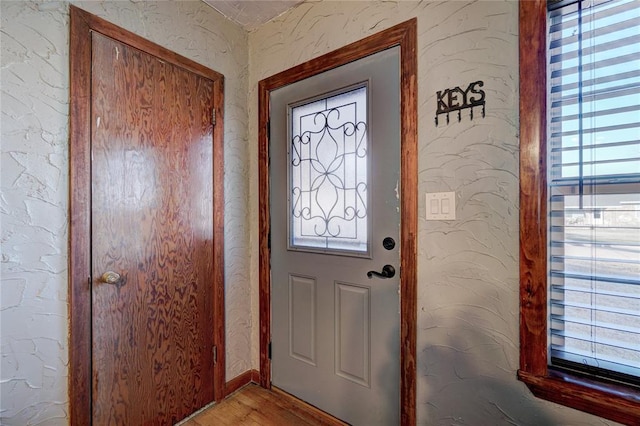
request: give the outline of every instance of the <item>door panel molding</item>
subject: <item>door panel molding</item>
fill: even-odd
[[[316,306],[317,280],[313,277],[289,274],[289,295],[288,297],[290,305],[289,310],[291,316],[289,320],[289,356],[313,366],[317,365],[315,341],[316,341],[316,335],[317,323]]]
[[[334,320],[336,329],[341,330],[335,334],[335,374],[345,379],[365,387],[371,387],[371,288],[337,281],[334,284],[335,309]],[[348,339],[343,339],[342,336],[348,336]]]
[[[269,237],[270,233],[269,152],[268,128],[270,105],[270,92],[279,88],[338,67],[395,46],[400,46],[401,138],[401,173],[400,196],[401,248],[400,263],[402,272],[400,282],[401,302],[400,325],[400,393],[401,425],[414,425],[416,421],[416,355],[417,279],[417,42],[417,18],[410,20],[260,81],[258,85],[259,107],[258,159],[259,167],[259,290],[260,356],[260,385],[266,388],[271,388],[271,364],[268,354],[271,332],[271,297]]]
[[[91,73],[91,33],[96,32],[145,52],[177,66],[211,80],[213,84],[216,124],[213,134],[213,165],[223,165],[223,110],[224,76],[212,70],[78,8],[70,5],[70,138],[69,145],[70,168],[69,269],[69,390],[70,424],[75,425],[87,425],[92,423],[92,347],[91,324],[91,286],[88,280],[91,274]],[[214,343],[217,347],[218,359],[213,371],[214,397],[218,401],[225,396],[225,350],[224,305],[223,198],[223,167],[214,167],[213,188],[214,239],[213,244],[213,274],[211,288],[215,316]]]

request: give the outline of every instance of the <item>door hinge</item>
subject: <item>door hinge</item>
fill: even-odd
[[[216,126],[216,111],[214,108],[212,111],[212,125],[215,126]]]
[[[214,345],[212,349],[213,353],[213,360],[215,366],[217,364],[218,356],[217,346]]]
[[[268,347],[268,357],[271,361],[272,357],[272,344],[273,343],[269,342]]]
[[[268,249],[271,249],[271,231],[269,231],[267,238],[267,245]]]

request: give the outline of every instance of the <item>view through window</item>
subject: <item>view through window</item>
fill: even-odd
[[[368,153],[367,116],[367,85],[362,85],[343,92],[291,107],[290,112],[290,152],[289,156],[290,208],[290,248],[317,251],[338,251],[367,254],[369,250],[369,240],[367,207],[368,203]]]
[[[547,146],[549,289],[549,361],[551,365],[629,383],[640,384],[640,3],[636,0],[549,1],[548,75],[549,87],[549,138]]]

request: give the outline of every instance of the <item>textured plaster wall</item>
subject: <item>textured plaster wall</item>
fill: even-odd
[[[0,423],[10,425],[67,424],[68,329],[67,314],[68,164],[69,17],[67,2],[2,1],[0,5],[1,23],[1,184],[0,207],[2,229],[1,329]],[[250,368],[250,308],[248,215],[247,208],[249,194],[247,132],[247,33],[199,0],[191,1],[92,1],[75,3],[82,8],[224,74],[226,78],[225,105],[225,230],[227,362],[227,378],[234,377]]]
[[[257,196],[257,84],[258,80],[413,17],[419,17],[419,217],[424,218],[424,192],[451,191],[458,193],[456,222],[419,222],[418,417],[420,425],[600,425],[609,422],[536,399],[514,378],[518,363],[518,243],[517,2],[487,2],[340,1],[308,2],[248,34],[199,1],[90,1],[75,3],[87,10],[226,75],[225,158],[225,233],[227,349],[227,379],[258,366]],[[68,4],[64,2],[0,1],[1,35],[1,192],[0,196],[2,269],[0,317],[1,339],[0,424],[67,424],[67,349],[68,93]],[[435,91],[483,79],[487,96],[487,116],[434,127]]]
[[[252,276],[252,310],[257,321],[257,125],[257,84],[259,80],[413,17],[418,17],[419,99],[419,165],[418,360],[418,424],[423,425],[588,425],[609,424],[601,419],[533,398],[524,385],[516,380],[518,355],[518,2],[482,1],[410,2],[324,1],[306,3],[249,33],[249,138],[251,142]],[[484,120],[476,109],[473,122],[465,113],[461,123],[454,115],[450,124],[433,125],[437,91],[458,86],[464,87],[477,79],[485,82],[487,114]],[[457,220],[446,222],[425,221],[424,192],[456,191]],[[252,356],[254,367],[258,365],[258,347],[255,343]],[[252,340],[258,343],[258,330],[255,326]]]

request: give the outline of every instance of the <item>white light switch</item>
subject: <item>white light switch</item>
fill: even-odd
[[[441,192],[439,193],[426,193],[426,220],[455,220],[455,192]]]
[[[437,199],[434,199],[430,200],[430,213],[433,215],[437,215],[439,212],[439,202]]]

